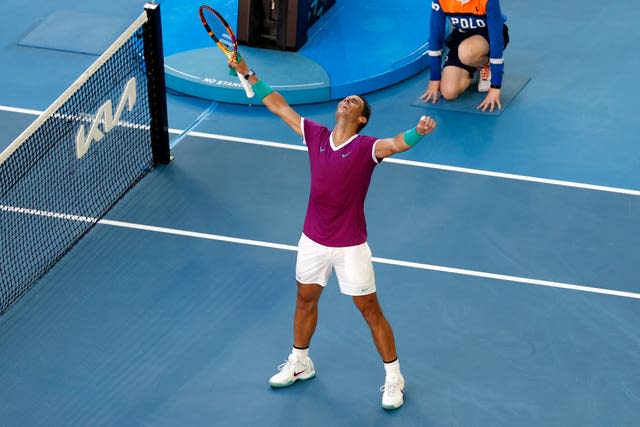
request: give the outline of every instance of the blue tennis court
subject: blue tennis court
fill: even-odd
[[[630,13],[637,5],[629,0],[606,4],[569,2],[503,3],[512,39],[505,53],[505,81],[510,74],[523,83],[500,114],[484,115],[462,106],[424,107],[415,102],[429,81],[426,69],[366,95],[374,110],[366,134],[387,138],[411,127],[423,113],[438,120],[437,132],[415,148],[376,167],[365,207],[380,303],[394,330],[406,385],[405,406],[391,413],[379,407],[384,371],[367,327],[350,298],[340,294],[335,277],[322,295],[318,327],[310,349],[318,376],[284,389],[272,389],[267,381],[291,349],[296,289],[293,269],[309,191],[309,162],[302,140],[262,106],[212,101],[171,91],[167,94],[173,162],[154,168],[113,207],[92,230],[0,318],[0,418],[5,426],[324,426],[636,426],[640,404],[640,284],[636,270],[640,264],[640,155],[636,145],[640,127],[635,115],[637,98],[635,41],[640,34]],[[16,0],[5,0],[0,7],[0,151],[6,147],[95,60],[106,32],[118,33],[141,12],[144,2],[119,0],[108,2],[38,2],[27,8]],[[62,30],[41,38],[41,23],[77,15],[101,25],[79,45],[70,45]],[[178,2],[162,1],[165,45],[171,55],[179,48],[176,31],[185,22]],[[293,106],[301,115],[330,126],[334,123],[336,100]],[[428,28],[428,5],[411,26]],[[601,68],[603,53],[611,69]]]

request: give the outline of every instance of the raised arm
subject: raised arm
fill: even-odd
[[[399,134],[392,138],[381,139],[377,143],[375,149],[375,154],[377,158],[382,159],[397,153],[401,153],[410,149],[419,142],[426,135],[432,132],[436,126],[436,122],[430,117],[426,116],[422,116],[415,127]]]
[[[238,64],[232,60],[229,61],[229,66],[235,69],[243,76],[248,76],[248,81],[252,86],[255,93],[269,110],[278,116],[295,132],[299,135],[303,135],[301,127],[301,116],[294,110],[291,107],[282,95],[271,88],[264,82],[260,80],[256,74],[252,72],[243,58]]]

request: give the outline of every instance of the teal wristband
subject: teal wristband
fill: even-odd
[[[268,95],[274,91],[268,84],[261,80],[259,80],[259,81],[252,85],[253,90],[254,92],[260,99],[261,100]]]
[[[410,146],[413,146],[420,142],[424,135],[421,134],[417,132],[416,128],[415,127],[411,129],[404,132],[403,138],[406,144]]]

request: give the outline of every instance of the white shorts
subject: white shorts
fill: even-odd
[[[366,242],[359,245],[339,248],[329,247],[319,244],[302,234],[298,244],[298,252],[296,266],[296,280],[302,284],[318,284],[325,288],[334,267],[335,269],[340,289],[343,294],[354,296],[358,296],[370,294],[376,292],[375,280],[371,256],[371,250]]]

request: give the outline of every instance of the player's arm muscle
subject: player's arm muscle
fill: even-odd
[[[378,140],[375,147],[375,156],[379,159],[383,159],[388,157],[394,154],[403,152],[408,150],[412,147],[404,142],[403,133],[401,133],[392,138],[387,138]]]
[[[265,97],[262,101],[268,109],[279,117],[295,132],[302,137],[301,120],[301,116],[292,108],[281,94],[275,91]]]

